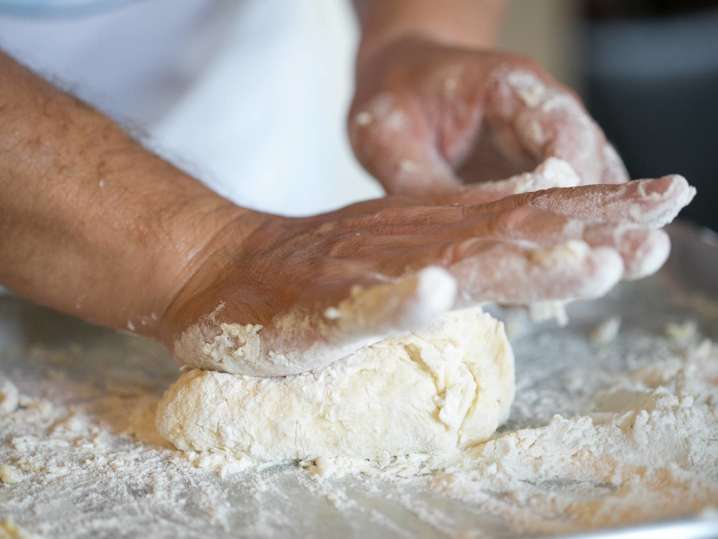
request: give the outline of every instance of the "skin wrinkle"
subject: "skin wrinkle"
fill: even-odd
[[[182,273],[201,273],[206,265],[216,265],[217,261],[208,258],[207,254],[231,227],[236,227],[238,222],[246,220],[246,215],[237,215],[222,226],[207,240],[204,246],[195,250],[182,269]],[[174,300],[168,304],[161,314],[161,319],[170,316],[180,302],[189,294],[197,295],[213,286],[210,282],[203,288],[195,288],[195,283],[188,279],[174,294]],[[218,251],[221,262],[218,267],[225,267],[231,264],[236,264],[238,254],[228,246]],[[260,221],[247,236],[247,241],[251,241],[252,236],[260,227],[265,226],[265,222]],[[250,316],[257,318],[257,313],[253,311],[252,303],[243,303],[244,308],[250,310]],[[214,313],[216,309],[210,312]]]

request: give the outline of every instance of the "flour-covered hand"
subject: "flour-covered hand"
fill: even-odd
[[[366,169],[378,179],[389,193],[429,196],[452,191],[463,183],[503,178],[521,171],[530,170],[548,158],[559,158],[572,166],[581,184],[620,183],[627,180],[627,174],[619,156],[573,92],[555,80],[534,62],[508,53],[452,47],[416,37],[403,38],[390,42],[361,60],[357,67],[357,86],[349,117],[349,134],[356,155]],[[485,188],[479,184],[473,188],[479,197]],[[540,184],[536,189],[562,185]]]
[[[641,180],[622,184],[557,188],[506,197],[487,204],[465,204],[461,192],[452,203],[448,194],[443,204],[422,205],[412,198],[392,196],[360,203],[329,213],[299,219],[242,212],[235,223],[226,224],[199,253],[162,319],[163,337],[180,361],[206,368],[258,376],[284,375],[319,369],[387,335],[423,325],[451,308],[487,302],[522,304],[551,300],[563,301],[601,296],[623,278],[641,277],[657,270],[667,258],[670,240],[662,230],[692,198],[695,190],[679,175],[653,180]]]

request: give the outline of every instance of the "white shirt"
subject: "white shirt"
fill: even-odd
[[[341,0],[136,0],[101,6],[91,15],[45,16],[14,16],[0,12],[0,46],[30,67],[109,114],[140,136],[143,142],[238,204],[272,212],[297,215],[324,211],[361,199],[379,195],[381,191],[352,158],[345,132],[345,115],[350,97],[355,29],[349,5]]]

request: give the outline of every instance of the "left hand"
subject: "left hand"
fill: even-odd
[[[440,198],[461,188],[462,183],[502,178],[529,169],[552,157],[566,161],[573,170],[562,175],[538,173],[463,189],[472,203],[483,203],[520,192],[579,184],[620,183],[628,179],[622,161],[574,93],[559,83],[532,61],[503,52],[454,48],[420,38],[400,38],[360,60],[357,70],[357,86],[349,117],[349,134],[356,155],[365,168],[381,182],[388,193]]]

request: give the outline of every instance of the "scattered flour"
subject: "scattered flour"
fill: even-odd
[[[0,525],[32,537],[82,537],[108,535],[182,537],[278,536],[303,537],[323,528],[328,535],[405,537],[425,535],[504,537],[558,533],[698,514],[709,520],[718,495],[718,346],[703,338],[696,323],[690,331],[637,330],[629,314],[623,312],[621,333],[598,348],[570,327],[560,332],[527,333],[514,343],[518,360],[516,400],[508,423],[492,439],[449,461],[426,455],[385,456],[376,462],[352,458],[322,458],[289,465],[257,464],[219,451],[182,453],[167,446],[156,433],[152,422],[161,393],[177,374],[167,359],[139,339],[103,333],[100,339],[83,334],[84,346],[70,344],[6,348],[0,354],[3,375],[17,388],[17,404],[12,412],[0,415]]]
[[[522,529],[533,533],[571,531],[578,525],[588,528],[644,521],[659,516],[664,519],[698,513],[718,496],[718,350],[713,343],[706,342],[701,346],[666,361],[647,365],[615,380],[611,386],[593,396],[594,412],[569,418],[556,416],[544,426],[503,433],[477,449],[471,464],[464,469],[440,473],[435,480],[437,487],[448,495],[465,501],[471,500],[506,516]]]
[[[533,321],[538,322],[549,320],[555,320],[562,328],[568,324],[568,317],[566,311],[566,303],[561,301],[544,301],[534,303],[529,306],[529,310],[530,316]]]
[[[18,394],[17,389],[13,383],[0,375],[0,415],[4,414],[8,414],[12,412],[17,408],[18,402]]]
[[[621,323],[620,317],[610,317],[599,324],[589,333],[589,338],[594,345],[606,345],[614,341],[617,337],[620,331]]]
[[[23,478],[23,474],[19,470],[13,466],[5,464],[0,464],[0,482],[8,485],[20,482]]]
[[[690,342],[696,339],[698,332],[697,322],[693,320],[686,320],[679,323],[673,322],[667,323],[664,330],[667,337],[676,342]]]

